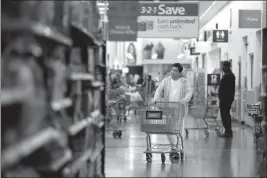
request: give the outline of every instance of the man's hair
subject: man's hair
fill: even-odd
[[[175,63],[171,66],[174,67],[178,68],[178,71],[181,72],[183,71],[183,66],[179,63]]]
[[[228,61],[223,61],[222,64],[223,66],[231,68],[229,67],[231,67],[231,63]]]

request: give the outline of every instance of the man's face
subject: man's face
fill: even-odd
[[[171,70],[170,75],[171,73],[171,77],[175,78],[180,76],[180,73],[177,67],[172,67]]]
[[[222,71],[225,73],[229,71],[229,67],[228,67],[224,65],[222,67]]]

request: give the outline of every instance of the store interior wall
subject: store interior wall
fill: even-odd
[[[109,64],[108,64],[111,68],[115,67],[116,70],[118,66],[121,70],[124,67],[128,66],[126,65],[141,65],[142,63],[143,54],[142,51],[142,42],[143,40],[139,38],[137,38],[137,41],[127,42],[118,42],[108,41],[107,44],[107,53],[110,57],[109,58]],[[136,59],[135,60],[135,64],[130,64],[129,61],[129,60],[126,55],[128,53],[130,44],[134,46]]]
[[[158,60],[171,60],[176,59],[179,54],[183,53],[182,48],[183,43],[182,40],[178,40],[161,38],[143,38],[142,43],[142,52],[146,51],[145,50],[146,45],[148,45],[153,44],[152,53],[153,54],[154,54],[158,51],[162,51],[161,50],[164,52],[163,57],[164,58]],[[147,58],[144,56],[143,60],[148,60],[152,58]],[[161,43],[163,48],[160,48],[162,47],[158,45]]]
[[[214,30],[216,26],[216,22],[218,25],[218,29],[229,29],[229,42],[224,44],[222,43],[217,44],[217,48],[221,48],[221,58],[224,59],[224,54],[227,53],[228,55],[228,59],[232,59],[232,70],[235,75],[237,80],[239,79],[239,71],[238,66],[239,56],[241,56],[242,64],[241,80],[242,90],[241,95],[245,101],[247,99],[243,91],[246,89],[245,82],[249,83],[253,80],[253,86],[258,87],[261,82],[261,73],[257,70],[260,66],[261,55],[260,54],[259,41],[257,38],[257,31],[260,29],[240,29],[238,25],[239,25],[239,9],[256,10],[261,10],[263,5],[262,1],[233,1],[228,4],[207,23],[201,30],[205,29],[206,30]],[[248,75],[248,71],[250,71],[249,58],[250,53],[254,55],[254,70],[253,79],[250,79],[251,75]],[[247,38],[247,51],[245,48],[243,37]],[[242,104],[243,112],[244,112],[242,118],[244,118],[245,114],[244,108],[245,106],[245,102]],[[238,81],[236,81],[236,85],[238,85]],[[233,13],[230,16],[230,11]],[[251,90],[251,88],[247,89]],[[256,88],[252,88],[254,90]],[[229,18],[232,17],[232,19]],[[209,56],[206,57],[209,58]]]

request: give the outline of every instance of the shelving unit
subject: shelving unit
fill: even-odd
[[[95,1],[4,1],[2,5],[2,25],[1,29],[2,37],[2,81],[1,104],[2,132],[1,136],[2,144],[2,155],[1,159],[2,177],[53,177],[57,178],[64,177],[104,177],[105,147],[105,127],[104,123],[105,109],[105,77],[106,73],[105,60],[105,43],[99,33],[98,24],[100,18]],[[17,13],[12,14],[15,9]]]

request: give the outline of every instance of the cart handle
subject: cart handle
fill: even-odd
[[[169,102],[161,101],[158,101],[154,102],[149,102],[149,105],[162,104],[183,104],[185,103],[180,101],[176,102]]]
[[[159,102],[155,101],[157,102],[150,102],[148,103],[148,107],[151,108],[152,106],[156,106],[158,104],[181,104],[185,106],[186,106],[184,102],[171,102],[157,101]]]

